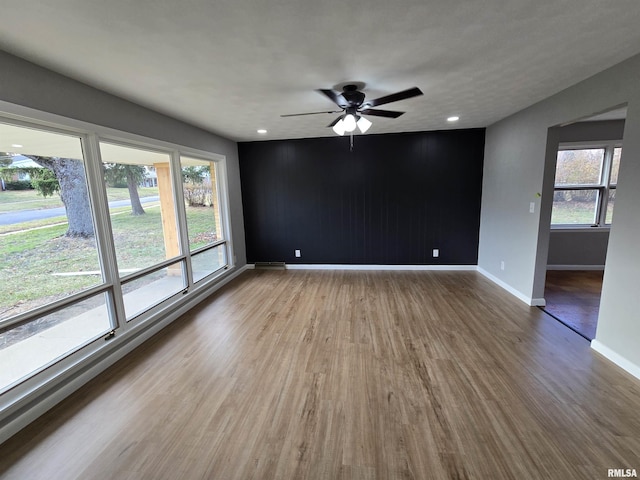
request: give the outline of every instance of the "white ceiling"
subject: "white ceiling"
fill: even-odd
[[[253,140],[328,136],[334,133],[325,127],[335,115],[280,118],[280,114],[331,110],[333,103],[313,90],[351,81],[365,82],[368,100],[418,85],[426,95],[383,107],[408,112],[397,120],[371,117],[374,124],[369,133],[378,133],[486,126],[640,52],[640,2],[636,0],[368,0],[337,1],[333,0],[56,0],[2,0],[1,49],[122,97],[235,140]],[[454,126],[445,122],[449,115],[459,115],[462,119]],[[255,133],[258,128],[268,128],[267,136]]]

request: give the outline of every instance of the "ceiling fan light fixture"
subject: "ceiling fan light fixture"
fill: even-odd
[[[364,134],[371,126],[372,122],[367,119],[366,118],[361,116],[359,118],[357,122],[357,126],[360,131],[360,132]]]
[[[373,124],[370,120],[361,115],[367,115],[394,119],[404,114],[405,112],[380,109],[375,107],[423,95],[423,92],[417,87],[411,88],[365,102],[365,93],[360,90],[365,86],[360,81],[343,85],[341,94],[332,89],[317,89],[316,91],[331,100],[340,110],[322,111],[281,115],[281,117],[287,117],[322,114],[341,114],[326,126],[331,127],[337,135],[343,136],[348,132],[351,137],[351,145],[353,145],[353,132],[358,128],[361,133],[367,132]]]
[[[332,127],[335,133],[341,136],[345,135],[345,128],[343,119],[341,119]]]
[[[354,131],[357,125],[355,116],[352,114],[347,114],[344,118],[343,120],[344,130],[349,133]]]

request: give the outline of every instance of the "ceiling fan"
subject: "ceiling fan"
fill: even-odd
[[[365,102],[365,93],[360,90],[365,85],[350,83],[343,86],[341,94],[331,89],[321,89],[315,90],[326,96],[338,106],[340,110],[280,115],[286,117],[306,115],[342,113],[341,115],[328,125],[339,135],[353,132],[357,127],[363,134],[367,131],[372,123],[362,115],[392,118],[397,118],[406,112],[376,109],[374,107],[418,96],[424,94],[419,88],[415,87]]]

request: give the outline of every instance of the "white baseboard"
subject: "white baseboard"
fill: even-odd
[[[519,299],[525,303],[530,306],[542,306],[546,305],[545,298],[533,298],[526,295],[512,287],[503,281],[480,267],[477,267],[477,271],[484,276]]]
[[[245,265],[229,274],[210,288],[201,290],[185,303],[177,307],[168,315],[131,337],[127,338],[123,337],[119,345],[114,345],[113,350],[101,353],[97,352],[96,358],[82,365],[78,364],[74,367],[78,371],[65,373],[63,380],[53,380],[45,392],[39,393],[32,399],[28,398],[22,399],[20,405],[12,405],[15,409],[15,414],[9,414],[7,418],[0,419],[0,444],[25,427],[39,417],[136,348],[185,313],[207,298],[210,295],[251,267]]]
[[[360,264],[286,264],[285,268],[289,270],[326,270],[381,271],[477,271],[525,303],[530,306],[546,306],[545,298],[534,298],[528,297],[515,289],[496,277],[475,265],[382,265]],[[251,264],[246,268],[255,268],[255,265]]]
[[[390,271],[476,271],[476,265],[383,265],[361,264],[286,264],[286,269],[291,270],[363,270],[371,271],[375,270]]]
[[[546,306],[546,302],[545,298],[531,298],[531,300],[529,304],[531,306],[539,307],[543,307]]]
[[[615,364],[635,377],[640,379],[640,367],[614,351],[597,340],[595,339],[591,341],[591,348]]]
[[[606,265],[563,265],[558,264],[554,265],[547,265],[547,270],[556,270],[577,271],[604,271]]]

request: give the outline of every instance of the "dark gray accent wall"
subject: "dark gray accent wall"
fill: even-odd
[[[239,143],[239,152],[248,262],[280,261],[305,264],[415,264],[476,265],[477,261],[484,141],[484,129],[355,136],[353,152],[349,148],[349,139],[337,137],[295,140]],[[431,256],[434,248],[441,250],[438,259]],[[302,250],[300,259],[293,256],[296,249]]]

